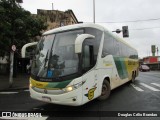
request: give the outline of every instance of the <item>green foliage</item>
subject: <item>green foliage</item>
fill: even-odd
[[[34,40],[36,36],[37,36],[41,35],[41,31],[46,29],[47,27],[47,26],[44,22],[43,18],[39,17],[33,17],[30,12],[25,10],[17,3],[16,4],[16,0],[0,0],[0,56],[4,55],[5,52],[9,52],[11,48],[12,45],[15,44],[19,50],[20,53],[20,51],[22,46],[25,44]]]

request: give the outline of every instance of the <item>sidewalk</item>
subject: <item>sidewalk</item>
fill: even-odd
[[[29,77],[31,76],[27,75],[23,74],[24,75],[21,74],[19,75],[17,75],[14,79],[13,77],[13,82],[12,87],[9,87],[9,75],[0,75],[0,91],[17,90],[15,89],[28,89],[29,83]]]

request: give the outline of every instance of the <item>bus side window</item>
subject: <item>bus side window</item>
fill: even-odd
[[[94,54],[93,50],[93,46],[91,45],[85,45],[84,48],[83,53],[82,64],[82,68],[84,72],[85,72],[91,68],[92,66],[93,68],[94,62],[94,56],[93,52]]]

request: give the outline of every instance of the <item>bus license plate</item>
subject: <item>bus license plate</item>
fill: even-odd
[[[48,102],[52,101],[51,100],[51,98],[46,96],[42,96],[42,100]]]

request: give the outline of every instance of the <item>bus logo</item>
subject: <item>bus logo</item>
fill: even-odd
[[[96,87],[93,88],[88,91],[88,94],[85,94],[86,98],[87,96],[89,100],[92,100],[94,97],[94,92],[96,89]]]

